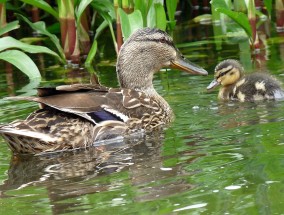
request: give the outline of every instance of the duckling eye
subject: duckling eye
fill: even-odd
[[[227,73],[221,73],[218,75],[218,79],[219,78],[225,75]]]
[[[234,75],[234,72],[232,72],[228,74],[231,76]]]

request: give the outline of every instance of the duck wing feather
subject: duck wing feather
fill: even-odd
[[[153,99],[148,97],[142,92],[130,89],[120,89],[108,88],[97,85],[87,85],[78,84],[74,85],[65,85],[54,88],[39,88],[39,97],[11,97],[8,99],[33,101],[58,110],[64,112],[71,113],[82,117],[96,124],[102,121],[109,120],[115,120],[125,122],[130,118],[142,118],[144,114],[151,114],[155,111],[158,111],[160,108],[159,104]]]

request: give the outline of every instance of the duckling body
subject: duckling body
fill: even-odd
[[[215,69],[215,78],[210,84],[207,88],[209,90],[214,88],[218,86],[218,85],[222,85],[219,91],[218,98],[221,100],[237,100],[242,102],[247,101],[269,100],[282,99],[284,98],[284,93],[280,82],[270,75],[264,72],[258,72],[248,75],[244,75],[244,70],[240,63],[236,60],[228,59],[230,60],[225,60],[218,64]]]
[[[174,119],[172,110],[166,101],[157,93],[152,84],[153,74],[164,67],[169,67],[176,68],[193,74],[208,75],[204,69],[192,64],[183,57],[174,45],[172,39],[164,32],[160,30],[148,28],[144,28],[137,31],[126,41],[122,47],[118,57],[117,68],[117,75],[121,88],[116,89],[95,85],[84,85],[80,84],[59,86],[55,88],[45,88],[39,89],[39,97],[33,97],[13,98],[27,100],[40,103],[43,108],[34,112],[24,120],[15,121],[7,125],[0,126],[0,133],[7,141],[9,146],[14,153],[23,154],[34,154],[87,147],[92,146],[95,142],[124,136],[137,131],[150,131],[170,123]]]

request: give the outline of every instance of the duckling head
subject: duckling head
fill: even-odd
[[[228,86],[237,83],[240,78],[242,77],[244,70],[242,66],[239,61],[231,59],[228,59],[221,62],[215,67],[214,80],[208,85],[207,90],[209,90],[213,89],[219,85],[226,86]]]
[[[171,37],[162,30],[150,28],[144,28],[136,31],[126,40],[122,47],[118,56],[117,67],[117,73],[120,87],[146,91],[153,88],[152,81],[154,73],[165,67],[174,68],[185,71],[192,74],[201,75],[208,75],[207,71],[187,60],[179,51],[175,46]]]

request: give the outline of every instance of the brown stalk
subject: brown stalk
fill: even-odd
[[[70,54],[72,63],[78,64],[80,60],[80,53],[78,39],[75,16],[74,11],[74,0],[68,0],[67,3],[66,7],[67,11],[67,17],[66,15],[67,21],[67,29],[68,39],[69,53]]]
[[[6,21],[6,8],[5,3],[0,3],[0,27],[2,27],[6,26],[7,22]],[[8,35],[7,33],[6,35],[2,35],[4,36]]]
[[[116,16],[116,28],[117,44],[117,53],[118,53],[123,43],[123,40],[121,26],[120,19],[118,11],[119,5],[118,0],[114,0],[114,5]]]
[[[68,36],[67,34],[68,30],[68,27],[66,18],[67,14],[66,9],[66,4],[67,4],[66,0],[61,1],[59,0],[56,2],[58,3],[59,15],[60,28],[61,34],[61,41],[65,56],[67,60],[70,60],[70,55],[69,48],[67,40]]]
[[[276,8],[276,22],[277,30],[281,32],[282,31],[284,31],[284,0],[276,0],[275,6]]]
[[[90,49],[91,46],[90,41],[89,33],[88,33],[90,29],[88,20],[89,14],[89,8],[87,8],[83,13],[81,17],[79,29],[79,35],[80,47],[83,55],[87,55],[89,53]]]
[[[67,24],[68,43],[69,49],[69,54],[72,55],[75,49],[77,36],[76,35],[76,30],[77,32],[75,20],[74,18],[69,18],[69,16],[66,20]]]
[[[249,22],[251,26],[252,32],[252,44],[254,48],[254,49],[258,49],[260,48],[259,39],[257,33],[256,25],[257,21],[256,18],[255,9],[254,0],[249,0],[248,13]]]
[[[68,33],[67,22],[66,18],[60,18],[60,26],[61,34],[61,38],[62,48],[63,46],[65,56],[67,60],[70,60],[70,55],[68,43],[67,37],[68,39],[67,31]]]
[[[32,7],[31,11],[32,13],[32,21],[34,22],[38,22],[40,19],[39,13],[39,9],[36,7]]]
[[[7,92],[9,96],[13,96],[15,95],[14,92],[15,85],[13,79],[13,67],[10,63],[6,62],[5,63],[6,79],[8,87],[7,88]],[[6,8],[5,3],[0,3],[0,28],[6,26],[7,23],[6,18]],[[2,36],[8,36],[8,33],[7,33]]]

